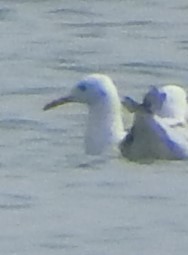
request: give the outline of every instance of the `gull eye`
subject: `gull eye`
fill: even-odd
[[[166,93],[161,93],[160,98],[161,103],[162,103],[166,100],[167,96]]]
[[[81,84],[77,87],[82,91],[83,91],[83,92],[87,90],[86,85],[82,84]]]

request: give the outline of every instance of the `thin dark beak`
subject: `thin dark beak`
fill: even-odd
[[[63,97],[53,101],[45,105],[43,109],[45,111],[56,107],[67,103],[74,102],[74,101],[73,97],[69,96],[65,97]]]

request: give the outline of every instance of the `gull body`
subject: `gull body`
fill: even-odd
[[[135,113],[133,125],[129,132],[120,144],[120,148],[122,155],[132,160],[161,159],[184,159],[188,158],[188,131],[186,119],[187,109],[186,92],[181,87],[174,85],[168,85],[159,89],[152,87],[145,96],[141,105],[130,98],[126,98],[124,104],[128,105],[128,109]]]
[[[87,76],[82,80],[77,83],[72,89],[69,95],[58,99],[53,101],[45,106],[43,110],[47,110],[57,106],[72,102],[76,103],[80,103],[87,104],[88,108],[88,117],[86,130],[85,137],[85,151],[87,154],[96,155],[103,153],[110,145],[117,144],[120,142],[125,135],[123,124],[121,109],[121,103],[118,94],[117,90],[113,82],[108,76],[101,74],[92,74]]]

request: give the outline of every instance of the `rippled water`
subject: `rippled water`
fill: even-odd
[[[153,0],[95,1],[5,0],[0,2],[0,83],[1,107],[0,130],[1,135],[0,176],[0,253],[4,255],[59,254],[115,255],[129,254],[159,255],[188,254],[188,187],[187,183],[188,173],[187,162],[154,162],[150,164],[138,164],[129,162],[121,158],[116,151],[98,158],[85,156],[82,147],[83,130],[86,111],[85,107],[72,105],[43,113],[42,108],[45,103],[68,92],[71,86],[85,74],[96,72],[106,73],[113,78],[121,95],[130,95],[139,99],[147,87],[152,84],[178,83],[187,88],[188,74],[188,0]]]

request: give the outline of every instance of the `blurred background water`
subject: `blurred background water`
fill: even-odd
[[[150,164],[141,164],[133,163],[121,158],[116,151],[98,158],[89,157],[84,154],[82,143],[85,117],[87,112],[85,106],[71,105],[47,112],[41,111],[44,104],[57,97],[67,94],[72,85],[88,73],[99,72],[109,74],[115,82],[121,95],[130,95],[140,99],[148,86],[172,83],[181,84],[186,90],[188,85],[188,0],[108,0],[76,0],[0,0],[0,91],[1,99],[0,138],[0,228],[0,253],[4,255],[46,255],[50,254],[115,255],[129,254],[160,255],[188,254],[188,187],[187,183],[188,173],[187,162],[154,162]]]

